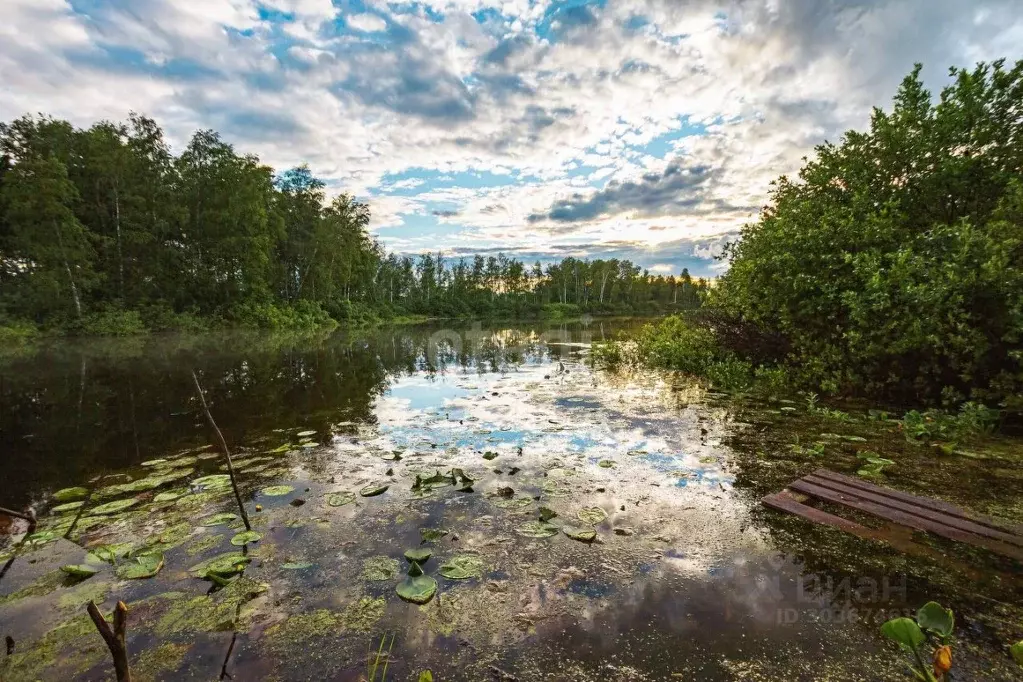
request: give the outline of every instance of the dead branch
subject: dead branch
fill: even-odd
[[[113,630],[93,601],[90,600],[87,609],[90,616],[96,627],[106,643],[113,659],[117,682],[131,682],[131,678],[126,643],[126,622],[128,610],[124,602],[119,601],[114,611]]]
[[[251,531],[251,525],[237,486],[236,477],[233,464],[227,444],[212,415],[206,402],[203,391],[194,370],[193,369],[192,375],[205,416],[208,423],[215,434],[221,449],[225,456],[232,486],[235,498],[244,524],[247,531]]]

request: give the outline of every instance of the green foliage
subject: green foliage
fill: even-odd
[[[954,626],[954,617],[952,611],[933,601],[927,603],[918,610],[914,618],[901,617],[889,620],[882,625],[881,632],[885,637],[899,644],[902,649],[912,654],[915,664],[910,669],[916,679],[926,682],[935,682],[940,679],[944,679],[952,663],[950,642]],[[925,651],[924,646],[930,638],[936,646],[934,651],[929,653]],[[925,661],[932,659],[934,664],[928,665]]]
[[[909,442],[922,443],[933,441],[958,441],[989,433],[993,430],[999,415],[997,411],[971,401],[963,404],[956,415],[941,410],[933,409],[920,412],[915,410],[907,412],[900,422],[900,428]]]
[[[148,331],[139,312],[134,310],[105,309],[84,315],[80,323],[71,328],[72,332],[95,336],[131,336],[143,334]]]
[[[848,131],[839,144],[821,144],[795,180],[780,178],[759,220],[743,229],[741,239],[729,247],[730,269],[712,293],[712,303],[744,323],[785,338],[788,350],[782,359],[797,368],[800,381],[827,392],[845,390],[938,402],[942,399],[1006,400],[1023,392],[1020,345],[1023,340],[1023,162],[1023,61],[1008,70],[1001,61],[967,70],[951,69],[952,84],[943,89],[937,104],[921,84],[918,66],[902,83],[890,113],[875,108],[868,132]]]
[[[857,458],[865,462],[857,472],[858,475],[868,478],[880,478],[885,468],[895,464],[893,460],[882,457],[877,453],[872,451],[863,451],[857,454]]]

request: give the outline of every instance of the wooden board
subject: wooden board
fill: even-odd
[[[920,531],[929,532],[949,539],[984,548],[995,553],[1023,562],[1023,535],[1013,526],[982,515],[972,513],[943,501],[911,495],[823,469],[819,469],[812,474],[791,483],[788,490],[804,495],[865,513]],[[801,503],[793,498],[791,493],[785,491],[762,499],[765,506],[792,513],[812,521],[844,530],[862,537],[876,537],[876,532],[857,523]]]

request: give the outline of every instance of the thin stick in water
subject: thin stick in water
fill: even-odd
[[[94,602],[90,600],[87,610],[98,631],[106,643],[113,659],[117,682],[131,682],[131,675],[129,666],[126,639],[127,606],[120,600],[114,610],[114,621],[112,630]]]
[[[207,421],[216,436],[221,449],[225,456],[232,486],[233,491],[244,525],[247,531],[251,531],[252,528],[238,489],[233,464],[227,444],[210,411],[206,402],[203,391],[194,370],[191,371],[192,376],[198,393],[199,399]]]

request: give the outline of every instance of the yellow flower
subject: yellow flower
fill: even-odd
[[[951,668],[952,664],[952,651],[950,646],[945,645],[938,648],[935,652],[933,660],[933,667],[935,675],[940,678],[944,676]]]

